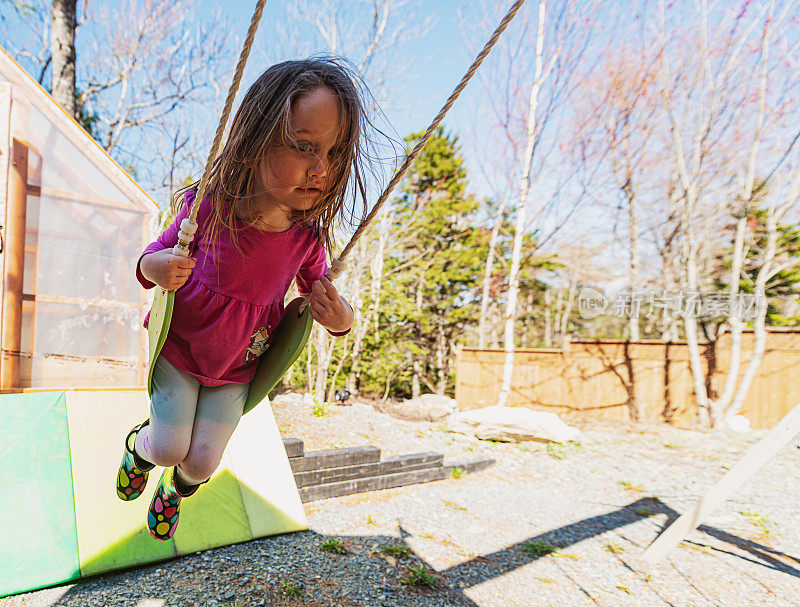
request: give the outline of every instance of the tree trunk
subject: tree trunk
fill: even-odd
[[[568,293],[568,298],[564,313],[561,318],[560,333],[560,343],[562,349],[566,349],[569,338],[568,335],[568,323],[574,303],[575,297],[577,290],[577,280],[571,277]]]
[[[712,411],[704,381],[705,377],[702,367],[701,357],[698,340],[697,321],[694,308],[690,308],[684,312],[684,324],[692,374],[693,383],[698,409],[698,421],[702,426],[714,425],[716,411]],[[690,190],[687,194],[683,215],[684,221],[684,242],[683,247],[684,251],[686,287],[689,294],[696,294],[698,289],[697,265],[696,260],[696,249],[691,223],[693,204],[695,196]]]
[[[515,344],[514,333],[517,312],[518,278],[526,218],[526,204],[530,187],[530,175],[536,137],[536,124],[539,93],[542,85],[544,30],[546,11],[546,0],[539,0],[539,11],[535,67],[528,106],[526,149],[520,160],[520,176],[519,199],[516,218],[512,254],[512,263],[509,275],[508,295],[505,319],[504,344],[505,353],[501,388],[497,405],[505,405],[511,388],[511,381],[513,373]]]
[[[553,328],[553,344],[562,344],[562,338],[561,332],[562,324],[562,310],[563,292],[560,288],[557,294],[555,310],[555,320]]]
[[[312,354],[311,339],[309,339],[309,342],[306,347],[306,381],[307,389],[309,393],[313,393],[314,387],[314,379],[312,367]]]
[[[741,270],[745,262],[745,249],[744,238],[750,204],[755,194],[756,163],[762,138],[766,112],[766,98],[768,79],[767,61],[769,56],[772,15],[772,5],[767,22],[762,32],[762,39],[759,74],[758,110],[753,138],[742,182],[742,203],[737,220],[729,292],[729,323],[731,327],[731,351],[729,368],[722,394],[717,400],[726,421],[739,413],[763,355],[766,338],[765,320],[767,308],[766,295],[766,281],[776,252],[778,231],[777,223],[782,217],[784,206],[774,213],[774,207],[770,207],[767,219],[767,246],[754,286],[754,292],[758,306],[754,329],[754,349],[741,382],[737,387],[741,362],[742,332],[744,324],[738,313],[739,309],[737,303]]]
[[[446,344],[446,340],[443,326],[440,324],[437,329],[436,350],[437,374],[437,386],[436,393],[440,395],[445,395],[447,384],[447,377]]]
[[[417,398],[421,395],[420,378],[422,371],[422,366],[418,357],[415,357],[413,364],[412,387],[412,398]],[[417,284],[416,305],[417,319],[421,318],[422,312],[424,278],[424,268],[421,273]],[[418,344],[421,339],[421,331],[418,319],[416,333],[416,340]]]
[[[490,287],[494,262],[495,250],[500,227],[502,223],[505,203],[503,201],[499,207],[490,238],[489,249],[485,265],[482,289],[481,305],[478,330],[479,342],[478,346],[483,350],[486,346],[487,318],[489,303]]]
[[[738,313],[737,301],[739,293],[739,284],[744,258],[744,237],[747,219],[747,211],[742,207],[741,216],[737,219],[732,264],[729,279],[729,312],[727,320],[730,327],[731,336],[730,357],[725,383],[722,392],[717,399],[717,405],[720,411],[725,411],[733,398],[740,371],[741,359],[742,335],[744,324]],[[724,420],[718,419],[718,424]]]
[[[525,300],[525,304],[521,342],[522,347],[529,348],[531,341],[532,325],[531,321],[533,309],[533,291],[529,291],[526,296]]]
[[[364,313],[364,300],[361,293],[362,289],[362,278],[366,269],[367,251],[367,242],[363,237],[358,244],[358,253],[351,273],[353,285],[351,293],[352,299],[351,303],[354,309],[355,315],[352,333],[354,341],[351,353],[351,369],[346,382],[346,387],[352,394],[356,394],[356,387],[360,370],[360,357],[362,343],[367,331],[368,319]]]
[[[547,289],[544,294],[545,306],[545,318],[544,337],[545,347],[552,347],[552,331],[551,308],[550,310],[551,302],[551,294],[549,289]]]
[[[342,351],[340,359],[333,374],[328,391],[327,402],[331,402],[335,399],[336,383],[337,378],[347,354],[347,347],[348,337],[346,334],[342,341]],[[334,349],[334,346],[331,347],[331,353]]]
[[[630,260],[629,277],[633,298],[637,297],[640,282],[639,278],[640,270],[638,224],[637,206],[632,184],[632,171],[629,167],[628,178],[623,186],[623,190],[628,201],[629,213],[629,234]],[[629,338],[632,342],[640,340],[639,322],[638,313],[638,306],[635,306],[630,315],[628,324],[629,330]]]
[[[420,397],[421,393],[420,379],[421,371],[421,367],[419,361],[415,359],[412,366],[413,371],[412,378],[412,398],[415,399]]]
[[[500,349],[500,338],[499,334],[500,318],[500,308],[494,301],[490,307],[491,313],[491,349]]]
[[[76,99],[76,60],[75,43],[76,21],[76,0],[53,0],[52,7],[51,37],[52,73],[52,98],[73,118],[78,118]]]
[[[326,330],[318,324],[315,328],[317,332],[316,347],[317,345],[317,367],[315,375],[315,380],[314,391],[317,402],[324,403],[325,401],[328,370],[330,364],[332,352],[331,339]]]
[[[392,210],[387,210],[381,217],[379,228],[378,249],[376,252],[370,267],[371,276],[370,293],[372,304],[367,325],[374,324],[375,340],[379,342],[379,328],[378,315],[380,308],[380,302],[385,250],[387,242],[389,238],[389,231],[392,221]]]
[[[729,408],[725,413],[725,418],[730,419],[740,411],[764,354],[766,338],[766,329],[765,325],[768,303],[766,293],[766,285],[778,272],[796,265],[800,260],[796,259],[786,263],[783,267],[773,268],[777,248],[778,230],[778,224],[785,214],[800,196],[800,168],[798,168],[788,194],[786,202],[777,209],[771,207],[768,212],[766,229],[767,235],[767,244],[762,263],[757,274],[754,288],[757,310],[754,326],[754,348],[738,389]]]

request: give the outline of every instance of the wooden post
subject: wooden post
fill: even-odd
[[[6,211],[5,256],[5,274],[3,306],[2,340],[2,371],[0,371],[0,388],[5,389],[19,388],[19,379],[23,292],[24,253],[26,222],[28,151],[27,145],[13,138],[12,157],[12,168],[9,183],[9,193]]]
[[[11,141],[11,99],[12,93],[11,84],[4,82],[0,82],[0,225],[0,254],[4,248],[6,207],[9,190],[9,171],[11,167],[11,150],[7,143]],[[0,335],[2,335],[2,289],[0,289]],[[2,276],[5,257],[0,258],[0,276]],[[2,374],[2,357],[0,353],[0,377]]]

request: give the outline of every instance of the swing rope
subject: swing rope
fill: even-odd
[[[200,203],[204,198],[210,173],[219,150],[225,129],[249,54],[253,44],[255,34],[262,15],[266,0],[258,0],[236,68],[215,135],[205,166],[194,202],[191,207],[188,217],[182,221],[179,242],[173,249],[173,254],[189,257],[189,248],[197,228],[196,219]]]
[[[420,152],[424,147],[449,110],[515,15],[525,0],[516,0],[495,30],[492,36],[477,56],[467,72],[456,87],[438,114],[433,120],[422,137],[413,149],[378,199],[372,210],[359,226],[334,263],[338,262],[342,265],[339,275],[344,267],[344,260],[368,226],[375,217],[393,190],[408,170]]]

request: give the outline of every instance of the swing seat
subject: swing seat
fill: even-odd
[[[174,305],[174,291],[169,291],[157,286],[154,296],[148,323],[148,339],[149,347],[148,358],[149,362],[148,367],[147,389],[148,395],[152,397],[152,378],[155,362],[168,336]]]
[[[272,333],[269,348],[260,358],[256,374],[250,385],[243,413],[246,413],[266,398],[297,359],[306,345],[313,323],[308,307],[300,310],[305,298],[298,297],[286,306],[283,318]],[[148,324],[149,348],[149,358],[147,388],[148,394],[152,397],[152,376],[155,362],[168,335],[174,304],[174,292],[159,287],[155,294]]]
[[[273,390],[280,380],[301,354],[306,344],[312,328],[313,320],[310,315],[308,306],[300,311],[301,306],[306,299],[298,297],[288,304],[285,309],[283,318],[272,333],[269,346],[266,352],[261,355],[256,374],[250,385],[244,411],[246,413],[263,400]]]

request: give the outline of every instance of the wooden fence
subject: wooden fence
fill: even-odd
[[[599,340],[571,341],[565,349],[543,348],[518,350],[515,355],[515,364],[508,404],[611,421],[628,421],[632,419],[632,396],[638,405],[639,419],[646,422],[666,422],[685,427],[696,426],[697,410],[686,342]],[[765,353],[748,393],[741,413],[747,417],[754,428],[770,428],[800,400],[800,330],[770,330]],[[486,407],[495,404],[500,391],[504,354],[503,350],[483,350],[475,348],[460,348],[456,360],[456,399],[461,410]],[[730,334],[724,334],[714,349],[701,343],[707,388],[712,392],[722,392],[730,358]],[[746,332],[742,337],[742,360],[740,378],[752,351],[753,332]]]

